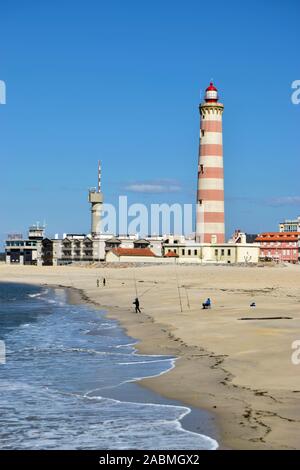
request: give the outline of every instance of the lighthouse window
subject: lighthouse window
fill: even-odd
[[[204,137],[205,133],[205,131],[203,130],[201,130],[201,136]]]

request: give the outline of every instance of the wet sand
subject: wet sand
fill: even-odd
[[[178,400],[191,406],[205,409],[215,414],[220,431],[221,447],[237,449],[300,449],[300,365],[292,365],[292,341],[300,340],[300,266],[252,267],[218,266],[178,266],[110,267],[99,268],[89,267],[38,267],[8,266],[1,264],[0,269],[0,280],[72,287],[81,290],[76,295],[86,302],[91,302],[107,310],[110,317],[118,319],[129,335],[140,340],[137,347],[140,352],[150,354],[170,354],[178,356],[176,367],[166,374],[153,378],[144,379],[141,384],[167,398]],[[134,314],[132,303],[137,292],[143,309],[141,314]],[[212,310],[201,310],[201,304],[207,297],[212,298]],[[106,277],[107,283],[105,288],[96,286],[96,280]],[[256,301],[256,308],[249,307],[252,301]]]

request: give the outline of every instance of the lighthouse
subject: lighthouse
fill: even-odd
[[[222,123],[222,117],[224,106],[218,100],[218,91],[212,82],[211,82],[205,93],[204,102],[199,105],[200,119],[200,136],[199,145],[198,176],[196,214],[196,242],[205,243],[224,243],[225,239],[224,208],[224,185],[223,162]]]

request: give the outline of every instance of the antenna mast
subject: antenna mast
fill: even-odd
[[[101,191],[101,163],[99,159],[98,164],[98,193],[102,192]]]

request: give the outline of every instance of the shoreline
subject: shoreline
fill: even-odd
[[[120,269],[84,267],[13,267],[1,266],[0,271],[0,280],[79,289],[84,302],[93,304],[108,312],[107,316],[118,321],[130,336],[138,339],[137,350],[145,354],[173,355],[177,357],[176,367],[161,376],[140,380],[139,384],[169,399],[177,400],[186,405],[205,410],[214,415],[220,435],[217,439],[221,449],[300,449],[300,411],[298,406],[300,393],[300,376],[296,367],[291,362],[291,343],[298,338],[300,327],[300,266],[259,268],[255,267],[193,267],[183,266],[178,269],[180,288],[189,297],[190,309],[185,304],[183,313],[179,311],[175,273],[172,267],[144,267]],[[137,285],[143,314],[134,314],[131,307]],[[209,311],[201,311],[198,300],[208,296],[213,299],[213,308]],[[96,278],[106,276],[107,286],[103,288],[96,288]],[[255,312],[248,306],[254,298],[257,304]],[[240,321],[243,317],[251,321]]]
[[[197,407],[184,403],[178,399],[170,399],[169,396],[161,394],[151,387],[147,386],[144,382],[148,380],[155,379],[171,372],[176,366],[176,364],[180,357],[174,356],[171,368],[156,375],[143,378],[137,378],[132,383],[139,386],[143,389],[149,391],[149,395],[154,394],[156,399],[154,403],[163,404],[171,406],[177,406],[186,407],[190,410],[180,420],[182,428],[193,433],[200,434],[210,439],[216,440],[218,444],[217,450],[224,449],[220,441],[220,437],[214,414],[197,406]],[[92,305],[93,308],[99,309],[104,313],[107,318],[117,321],[120,327],[128,336],[136,341],[133,346],[137,354],[143,354],[151,356],[160,355],[165,355],[170,356],[170,353],[157,353],[157,351],[147,352],[143,351],[142,343],[138,338],[134,338],[123,324],[117,311],[117,309],[109,311],[105,309],[98,303],[89,298],[81,288],[65,287],[61,285],[51,286],[63,289],[66,291],[69,304],[77,304]],[[201,420],[205,421],[203,424]]]
[[[2,326],[1,334],[7,345],[8,353],[4,379],[6,384],[1,402],[8,405],[3,411],[6,418],[7,430],[1,433],[1,442],[4,449],[27,449],[32,446],[38,449],[45,445],[48,450],[59,449],[63,438],[62,448],[96,448],[104,449],[112,443],[104,437],[111,433],[115,435],[113,448],[118,450],[118,443],[127,443],[128,449],[134,449],[135,444],[141,449],[150,449],[149,442],[155,442],[155,448],[182,449],[216,449],[218,444],[207,430],[207,419],[201,411],[159,396],[155,393],[138,385],[139,378],[157,376],[173,368],[175,357],[139,355],[133,338],[128,337],[119,322],[107,318],[104,311],[84,301],[80,292],[73,288],[52,287],[23,283],[0,283],[1,311]],[[46,382],[40,377],[41,367],[48,370]],[[47,410],[50,406],[54,429],[47,419]],[[68,438],[69,432],[64,433],[58,429],[69,429],[77,444]],[[31,370],[29,377],[23,375],[28,363]],[[34,420],[34,431],[30,423],[32,415]],[[202,423],[202,429],[197,429],[197,422]],[[77,409],[75,418],[73,414],[74,404]],[[14,427],[19,435],[14,438]],[[139,428],[141,433],[134,434]],[[32,431],[36,435],[31,439]],[[33,368],[29,365],[34,360]],[[46,438],[51,432],[51,439]],[[40,409],[40,399],[43,405]]]

